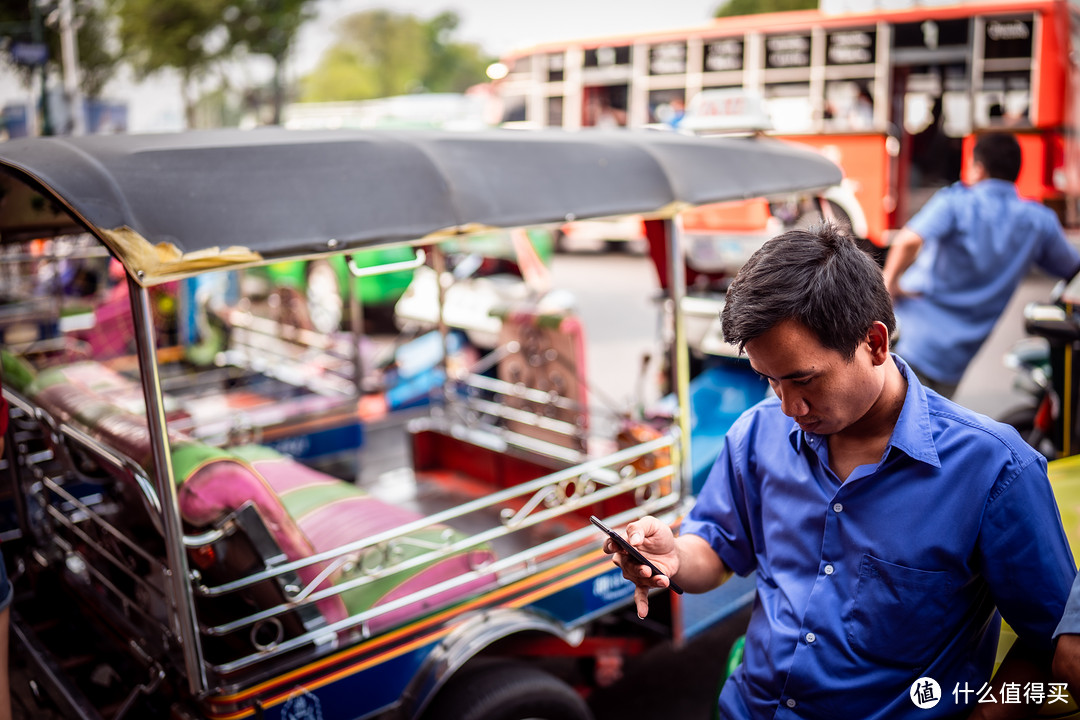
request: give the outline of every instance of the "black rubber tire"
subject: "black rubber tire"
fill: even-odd
[[[568,684],[548,673],[527,665],[502,662],[482,662],[459,673],[438,694],[424,716],[424,720],[593,720],[586,702]]]

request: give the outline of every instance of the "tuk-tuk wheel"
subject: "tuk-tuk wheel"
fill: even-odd
[[[566,683],[550,674],[528,665],[500,662],[480,662],[459,672],[437,696],[424,716],[424,720],[592,720],[592,716],[583,698]]]

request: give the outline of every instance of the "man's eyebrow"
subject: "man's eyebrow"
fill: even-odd
[[[783,380],[800,378],[804,378],[815,374],[814,369],[799,370],[789,373],[779,378],[773,378],[759,371],[751,364],[751,368],[756,374],[765,379],[770,380]]]

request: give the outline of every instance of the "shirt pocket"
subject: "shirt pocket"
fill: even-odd
[[[888,562],[868,554],[863,557],[850,614],[845,624],[849,643],[857,652],[884,664],[895,666],[923,667],[933,659],[929,653],[942,642],[942,628],[947,626],[947,617],[954,593],[955,583],[948,573],[917,569]]]

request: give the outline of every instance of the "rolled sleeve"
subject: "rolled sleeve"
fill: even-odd
[[[1076,575],[1066,605],[1063,615],[1054,633],[1054,639],[1063,634],[1080,634],[1080,575]]]
[[[980,535],[983,568],[994,600],[1005,621],[1027,642],[1048,652],[1052,650],[1052,639],[1061,619],[1077,573],[1070,547],[1061,522],[1053,492],[1046,474],[1042,458],[1030,461],[1011,478],[1001,482],[988,502]],[[1048,519],[1046,511],[1050,507],[1054,516]]]
[[[717,554],[727,567],[740,576],[745,576],[754,570],[756,563],[745,496],[744,475],[737,466],[732,449],[735,438],[729,433],[692,510],[682,524],[680,534],[694,534],[703,538]]]

